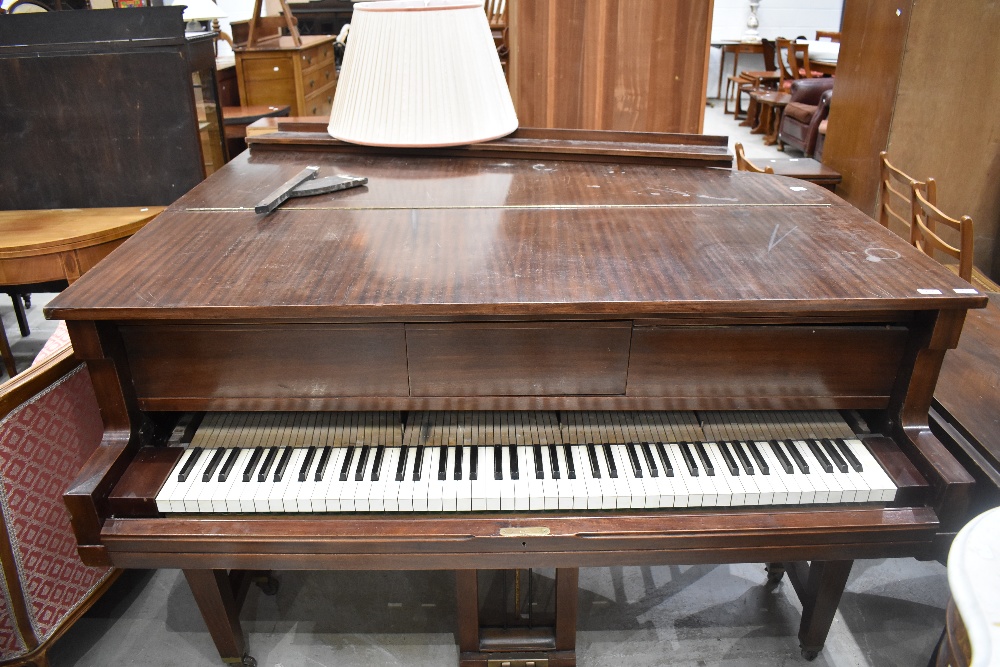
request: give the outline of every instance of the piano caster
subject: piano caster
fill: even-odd
[[[801,649],[801,654],[804,659],[808,661],[812,661],[815,660],[819,653],[819,650],[807,649]]]
[[[777,586],[781,581],[785,573],[785,566],[781,563],[770,563],[765,566],[765,570],[767,573],[767,586]]]
[[[269,596],[274,596],[278,592],[280,583],[280,582],[270,573],[254,577],[254,582],[263,594]]]

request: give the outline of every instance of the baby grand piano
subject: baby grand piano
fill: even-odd
[[[983,307],[986,297],[827,191],[802,181],[728,171],[724,138],[523,129],[488,145],[423,151],[362,148],[335,142],[319,126],[288,124],[203,182],[49,304],[47,315],[67,320],[76,354],[87,362],[103,412],[105,440],[65,496],[83,560],[126,568],[183,568],[223,660],[252,665],[237,614],[246,571],[276,569],[456,569],[461,664],[575,664],[576,568],[621,565],[762,562],[785,568],[804,605],[799,640],[808,659],[821,650],[854,558],[940,556],[963,516],[973,481],[926,427],[929,405],[944,353],[957,344],[967,309]],[[479,626],[476,569],[556,567],[556,616],[553,628],[505,632]],[[290,201],[268,216],[254,214],[253,204],[307,166],[369,178],[367,187]],[[197,415],[179,447],[166,441],[180,413]],[[867,490],[851,489],[840,475],[879,478]]]

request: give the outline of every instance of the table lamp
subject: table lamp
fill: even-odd
[[[377,146],[427,147],[459,145],[487,141],[504,136],[517,129],[517,118],[481,0],[384,0],[356,4],[328,129],[333,137],[352,143]]]
[[[180,5],[185,7],[182,18],[187,23],[186,30],[190,32],[202,31],[202,22],[216,21],[220,18],[225,18],[226,14],[211,0],[175,0],[171,5]],[[217,31],[217,22],[214,27]]]

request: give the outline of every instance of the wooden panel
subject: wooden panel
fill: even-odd
[[[274,80],[293,80],[293,67],[291,58],[284,56],[277,56],[258,58],[248,58],[244,56],[242,63],[244,77],[251,82]]]
[[[571,3],[557,0],[509,0],[510,46],[509,76],[511,91],[521,125],[536,127],[582,128],[675,132],[700,132],[704,108],[712,0],[579,0]]]
[[[812,396],[831,397],[882,397],[887,402],[901,360],[907,331],[900,327],[744,327],[672,329],[660,327],[636,327],[634,331],[627,394],[631,396],[680,396],[713,398],[743,396],[789,398]]]
[[[406,333],[411,395],[416,396],[518,396],[624,394],[631,324],[618,322],[586,323],[476,324],[406,325]]]
[[[264,325],[198,326],[143,326],[123,327],[122,332],[138,397],[217,399],[248,398],[321,398],[335,396],[405,396],[407,392],[405,345],[403,326],[391,325],[365,326],[300,325],[296,328]]]
[[[916,3],[911,19],[888,143],[889,154],[894,164],[921,180],[932,176],[937,182],[938,205],[951,216],[969,215],[975,223],[975,265],[995,279],[1000,278],[1000,197],[1000,149],[1000,78],[994,74],[1000,55],[1000,3],[977,0],[931,0]]]
[[[888,3],[878,0],[846,0],[843,13],[842,38],[835,85],[828,121],[828,131],[822,160],[843,175],[836,193],[874,218],[879,176],[878,153],[887,146],[902,58],[913,0]],[[948,40],[934,39],[929,44],[935,50]],[[933,85],[939,77],[930,75],[928,85]]]

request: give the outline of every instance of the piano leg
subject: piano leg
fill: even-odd
[[[804,562],[791,562],[783,564],[803,607],[799,636],[802,656],[808,660],[814,659],[823,647],[849,576],[853,561],[813,561],[808,565]]]
[[[246,667],[256,667],[256,659],[246,654],[246,643],[239,619],[239,611],[249,580],[247,573],[234,571],[231,576],[226,570],[183,570],[200,611],[223,662],[233,664],[240,664]]]
[[[575,568],[557,568],[556,573],[556,606],[554,627],[529,629],[516,627],[506,629],[481,627],[479,615],[478,572],[474,570],[456,570],[458,631],[457,635],[460,654],[460,667],[486,667],[488,661],[500,659],[508,660],[515,664],[532,660],[547,659],[549,667],[572,667],[576,665],[575,646],[579,570]]]

